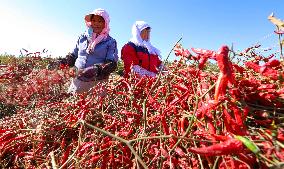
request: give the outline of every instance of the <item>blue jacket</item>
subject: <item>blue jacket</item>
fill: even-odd
[[[87,54],[86,49],[87,49],[89,44],[87,36],[83,33],[79,38],[75,47],[72,53],[75,57],[76,58],[75,65],[77,68],[81,69],[94,65],[94,64],[105,63],[106,60],[110,60],[116,62],[118,61],[118,53],[116,40],[109,36],[96,45],[94,50],[91,54]]]

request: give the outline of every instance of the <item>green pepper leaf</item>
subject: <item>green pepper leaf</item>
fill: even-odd
[[[245,137],[241,136],[237,136],[239,135],[235,136],[235,138],[239,140],[250,150],[255,154],[259,154],[260,152],[260,150],[256,144],[249,139]]]

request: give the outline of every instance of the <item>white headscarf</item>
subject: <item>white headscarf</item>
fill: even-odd
[[[97,9],[85,16],[85,21],[88,28],[88,31],[86,33],[90,41],[87,51],[89,53],[93,51],[96,45],[108,36],[110,30],[109,26],[110,18],[108,13],[103,9],[99,8]],[[90,31],[91,23],[91,15],[97,15],[103,17],[105,21],[105,27],[99,35],[97,37],[97,34],[92,31]]]
[[[150,25],[148,24],[144,21],[136,21],[132,27],[132,39],[131,37],[130,42],[132,42],[138,46],[143,46],[147,48],[150,54],[154,54],[160,56],[158,57],[162,57],[160,55],[161,52],[150,43],[150,38],[148,41],[144,41],[141,37],[141,35],[140,35],[142,30],[149,27],[150,29]]]

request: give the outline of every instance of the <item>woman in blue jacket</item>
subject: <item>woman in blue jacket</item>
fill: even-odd
[[[85,20],[87,28],[86,32],[80,36],[73,51],[60,61],[62,65],[63,64],[76,67],[76,77],[72,81],[68,91],[70,93],[76,94],[79,93],[87,92],[99,82],[107,82],[110,74],[112,72],[116,69],[118,60],[116,40],[112,38],[109,34],[109,25],[110,19],[108,13],[103,9],[97,9],[85,16]]]

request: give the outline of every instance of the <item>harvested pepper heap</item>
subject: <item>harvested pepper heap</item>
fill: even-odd
[[[254,168],[283,167],[284,157],[284,131],[283,127],[284,101],[284,73],[283,61],[279,61],[279,52],[262,55],[259,43],[240,52],[231,50],[227,46],[223,46],[217,51],[194,48],[190,50],[184,48],[179,44],[174,49],[176,56],[180,59],[166,65],[169,72],[156,78],[146,77],[140,78],[133,73],[129,79],[110,80],[106,90],[108,94],[104,97],[100,97],[95,93],[100,93],[102,87],[98,85],[93,94],[87,95],[67,96],[66,91],[69,77],[74,76],[74,71],[64,66],[59,70],[50,71],[45,69],[46,60],[28,56],[17,61],[1,65],[0,86],[0,105],[3,116],[0,121],[0,168],[112,168],[242,168]]]

